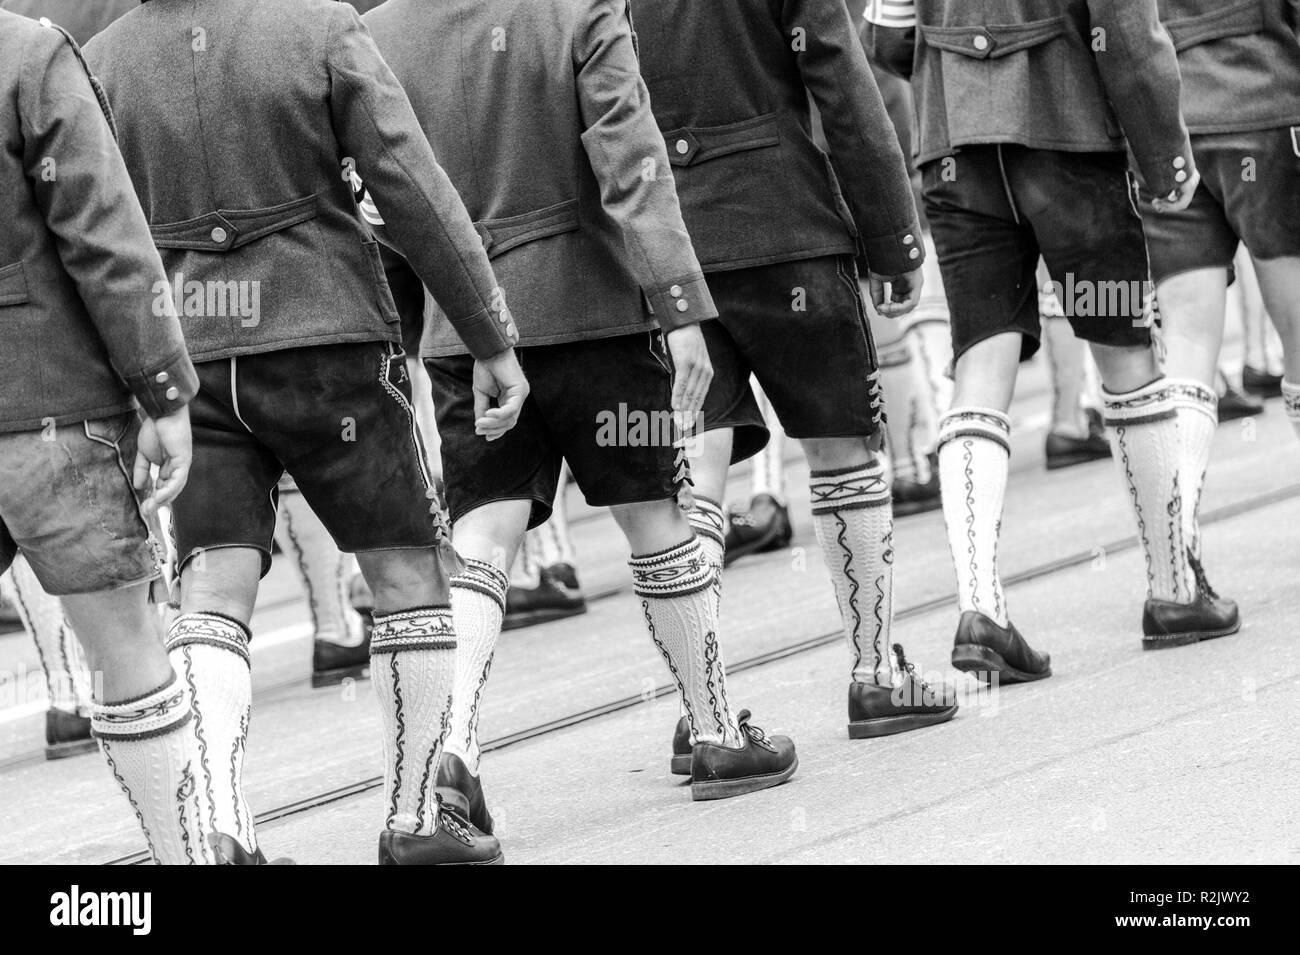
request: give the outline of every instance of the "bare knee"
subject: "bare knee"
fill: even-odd
[[[260,581],[263,557],[261,551],[246,547],[222,547],[198,552],[187,560],[181,571],[181,607],[184,612],[206,611],[220,613],[233,618],[247,625],[251,619]]]
[[[376,615],[390,614],[418,607],[444,606],[448,604],[448,577],[439,555],[433,548],[414,548],[364,552],[356,554],[359,567],[374,595],[374,611]]]

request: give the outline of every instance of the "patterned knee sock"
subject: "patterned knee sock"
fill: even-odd
[[[91,704],[90,676],[78,641],[64,613],[61,601],[45,592],[25,558],[19,555],[11,566],[10,581],[15,606],[24,627],[32,637],[45,678],[50,705],[66,711],[87,714]]]
[[[437,799],[434,789],[434,778],[449,720],[456,669],[456,639],[450,607],[425,607],[376,617],[371,639],[372,677],[384,726],[386,829],[420,835],[432,835],[437,825]]]
[[[893,529],[890,490],[879,462],[839,470],[811,472],[810,488],[815,529],[833,583],[847,641],[853,657],[852,680],[857,683],[891,684],[890,642],[893,588]]]
[[[696,495],[694,499],[695,505],[688,518],[691,526],[710,564],[721,569],[723,562],[725,547],[724,514],[719,504],[706,498]]]
[[[340,552],[327,530],[299,492],[281,493],[275,537],[285,553],[292,556],[305,587],[316,639],[347,646],[358,646],[364,638],[362,618],[352,607],[349,597],[352,578],[353,558]]]
[[[1298,437],[1300,437],[1300,385],[1284,380],[1281,385],[1285,411]]]
[[[252,853],[257,847],[253,817],[243,793],[242,776],[251,709],[252,689],[248,645],[251,634],[243,624],[221,614],[206,612],[183,613],[173,621],[165,642],[170,661],[190,692],[199,757],[196,775],[199,785],[206,786],[209,803],[207,829],[233,837]]]
[[[1161,378],[1135,391],[1120,394],[1106,393],[1106,425],[1113,430],[1114,457],[1118,463],[1128,497],[1134,509],[1146,562],[1149,597],[1187,603],[1196,597],[1196,582],[1188,562],[1183,527],[1182,504],[1184,495],[1179,480],[1181,454],[1179,436],[1178,414],[1167,380]]]
[[[755,394],[769,434],[769,441],[751,460],[751,499],[761,494],[768,494],[781,503],[785,503],[784,451],[786,436],[768,399],[755,381]]]
[[[664,552],[631,558],[634,585],[651,638],[661,652],[679,688],[695,741],[718,742],[734,747],[740,744],[739,727],[727,699],[725,670],[718,635],[717,604],[714,589],[718,572],[707,556],[698,538],[693,538]]]
[[[913,442],[914,406],[916,402],[915,385],[921,378],[914,372],[912,350],[905,339],[891,345],[880,347],[879,360],[882,387],[886,398],[886,432],[893,480],[918,481],[917,449]]]
[[[916,321],[905,335],[913,354],[913,366],[916,377],[916,417],[912,442],[922,456],[937,450],[940,438],[941,419],[949,410],[953,397],[953,382],[950,376],[950,368],[953,360],[950,325],[946,321]],[[932,246],[927,238],[927,248]]]
[[[1181,507],[1184,539],[1193,556],[1200,560],[1199,509],[1210,458],[1211,446],[1218,422],[1217,394],[1210,388],[1192,379],[1168,379],[1168,384],[1176,410],[1180,452],[1179,463],[1179,485],[1182,496]]]
[[[481,702],[502,625],[509,582],[505,574],[489,563],[467,557],[465,571],[451,579],[450,592],[457,646],[454,692],[444,750],[460,757],[473,774],[478,775],[481,755],[478,737],[478,723]]]
[[[124,792],[142,828],[154,861],[159,864],[211,864],[215,861],[207,839],[211,809],[192,718],[190,690],[176,674],[161,688],[135,700],[93,704],[92,727],[113,775]]]
[[[943,508],[951,553],[956,570],[960,611],[978,611],[1005,628],[1009,615],[997,566],[997,551],[1009,466],[1010,444],[1010,421],[1006,415],[996,410],[973,407],[958,407],[946,414],[941,421],[939,455]]]

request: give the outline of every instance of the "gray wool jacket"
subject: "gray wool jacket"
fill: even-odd
[[[541,345],[614,336],[699,322],[717,314],[678,204],[673,175],[639,70],[625,0],[390,0],[364,16],[379,48],[406,89],[424,131],[463,198],[519,322],[522,345]],[[464,350],[437,322],[427,323],[421,354],[436,358]],[[385,186],[366,179],[366,185],[381,208]]]
[[[183,330],[195,361],[305,346],[357,341],[400,341],[398,318],[380,260],[378,245],[362,221],[348,180],[353,170],[371,183],[392,234],[470,352],[482,358],[513,345],[514,330],[474,225],[424,137],[403,91],[352,6],[327,0],[149,0],[95,37],[85,52],[117,112],[122,152],[181,306]]]
[[[107,119],[73,43],[63,32],[0,10],[0,192],[7,206],[0,232],[0,431],[29,430],[112,415],[139,405],[151,418],[178,411],[197,391],[197,381],[170,298],[157,293],[167,280]]]
[[[1177,161],[1191,158],[1188,134],[1180,113],[1180,80],[1173,44],[1158,18],[1155,0],[915,0],[915,25],[902,27],[872,22],[873,10],[889,9],[888,1],[872,0],[862,39],[874,61],[912,82],[918,121],[917,164],[952,154],[966,144],[1014,143],[1045,150],[1131,152],[1146,183],[1156,194],[1167,194],[1176,187]]]

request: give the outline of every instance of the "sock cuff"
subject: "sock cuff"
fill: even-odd
[[[1193,379],[1181,378],[1167,378],[1166,383],[1171,398],[1176,408],[1184,408],[1202,413],[1211,418],[1216,424],[1218,420],[1218,397],[1214,390]]]
[[[1300,418],[1300,385],[1284,380],[1280,383],[1284,405],[1287,415],[1292,418]]]
[[[725,524],[724,515],[720,506],[709,500],[696,497],[694,506],[688,517],[688,521],[698,536],[710,538],[719,544],[725,546],[724,528]]]
[[[225,650],[239,657],[248,665],[250,660],[248,647],[251,636],[249,629],[238,620],[220,613],[203,611],[181,614],[174,619],[165,639],[165,649],[169,652],[186,646],[203,645]]]
[[[999,445],[1010,455],[1010,418],[1005,413],[992,409],[970,406],[953,408],[940,418],[938,447],[942,448],[947,443],[958,438],[966,437],[983,439]]]
[[[174,672],[171,679],[161,687],[142,697],[115,703],[95,703],[92,707],[91,730],[93,736],[107,741],[122,740],[142,740],[167,734],[187,724],[192,717],[189,689]]]
[[[371,655],[416,651],[443,650],[454,650],[457,646],[451,609],[446,605],[414,608],[389,614],[374,616],[374,624],[371,635]]]
[[[633,557],[628,563],[633,573],[634,591],[638,596],[661,599],[685,596],[711,587],[714,583],[715,571],[706,556],[699,540],[693,537],[686,542],[653,554]]]
[[[506,606],[506,597],[509,586],[509,578],[504,572],[490,563],[471,558],[464,558],[465,568],[463,572],[452,577],[450,583],[451,587],[477,592],[493,600],[504,614]]]
[[[810,475],[810,490],[812,510],[814,515],[861,508],[886,506],[891,502],[890,487],[886,479],[884,466],[879,461],[870,464],[826,471],[813,471]]]
[[[1109,427],[1154,423],[1175,417],[1177,412],[1172,391],[1167,380],[1163,376],[1131,392],[1119,393],[1103,391],[1105,404],[1105,424]]]

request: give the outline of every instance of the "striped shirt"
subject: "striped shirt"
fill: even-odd
[[[868,0],[864,15],[865,20],[878,26],[894,28],[907,28],[916,26],[916,0]]]

